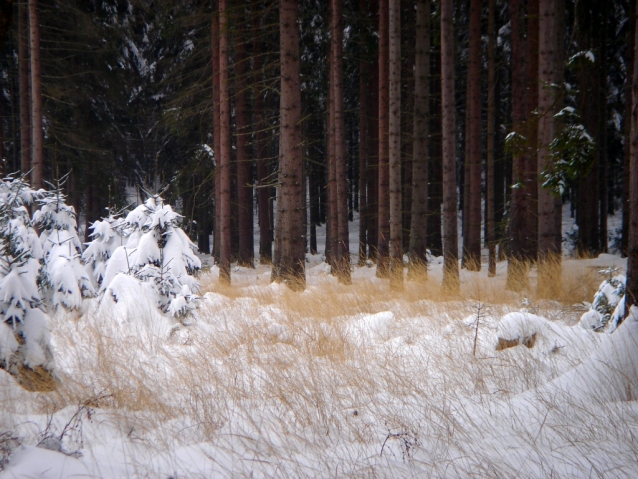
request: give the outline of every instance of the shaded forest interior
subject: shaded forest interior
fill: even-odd
[[[568,204],[577,226],[573,239],[578,255],[589,256],[612,250],[627,254],[629,181],[631,90],[634,65],[635,5],[634,1],[550,0],[385,0],[233,1],[17,0],[4,2],[1,14],[0,145],[4,174],[29,171],[34,186],[71,172],[66,194],[86,225],[150,193],[164,190],[185,218],[185,228],[202,251],[211,251],[225,271],[233,261],[251,267],[256,249],[260,262],[280,264],[279,251],[292,266],[303,259],[303,252],[324,254],[343,283],[350,280],[349,222],[359,216],[359,264],[376,261],[379,275],[402,283],[403,254],[409,254],[411,274],[426,270],[427,250],[472,270],[481,269],[481,249],[489,249],[489,273],[493,274],[497,258],[510,260],[508,287],[525,288],[528,265],[562,254],[562,204]],[[285,10],[297,27],[297,46],[287,51]],[[457,208],[461,213],[462,248],[460,256],[454,239]],[[608,215],[623,214],[620,231],[608,231]],[[326,251],[318,251],[317,226],[326,225]],[[299,130],[300,142],[290,141],[284,120]],[[299,68],[298,85],[285,85],[294,69]],[[253,217],[259,226],[258,246],[254,244]],[[449,231],[447,252],[442,231]],[[289,96],[299,90],[300,104]],[[296,66],[284,61],[298,55]],[[302,244],[288,248],[291,238]]]

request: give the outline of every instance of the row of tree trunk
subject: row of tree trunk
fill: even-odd
[[[384,0],[377,2],[359,1],[360,9],[374,16],[378,12],[378,71],[371,62],[360,61],[358,207],[360,214],[359,261],[376,260],[378,276],[390,278],[393,289],[403,287],[403,252],[409,251],[409,275],[413,278],[427,277],[427,249],[441,227],[445,270],[444,284],[453,291],[459,288],[457,220],[457,157],[454,24],[453,1],[440,1],[440,56],[431,57],[432,1],[417,0],[413,80],[414,84],[410,170],[402,161],[402,78],[400,1]],[[481,1],[469,1],[469,35],[463,183],[463,268],[481,270],[482,151],[486,151],[485,178],[485,242],[489,252],[488,275],[495,275],[500,217],[497,204],[504,205],[503,181],[511,177],[507,243],[501,245],[508,258],[508,287],[517,291],[526,287],[528,267],[538,261],[540,274],[552,274],[561,256],[562,201],[538,180],[553,162],[548,146],[562,128],[555,115],[562,108],[565,56],[565,0],[510,0],[511,40],[511,110],[513,131],[526,142],[512,154],[511,172],[504,175],[496,169],[497,82],[496,77],[496,1],[490,0],[488,10],[486,147],[481,137]],[[326,124],[326,170],[305,171],[301,132],[296,130],[301,118],[301,100],[294,97],[301,81],[290,76],[293,67],[299,72],[298,33],[295,48],[289,26],[293,5],[280,1],[281,114],[277,202],[273,280],[302,275],[306,223],[311,223],[310,249],[316,252],[316,226],[321,220],[317,198],[321,198],[327,224],[326,258],[341,283],[350,283],[348,216],[352,210],[352,184],[348,187],[345,116],[344,107],[342,0],[331,0],[328,93]],[[236,171],[231,175],[230,79],[228,73],[229,39],[224,0],[220,0],[213,26],[214,103],[217,164],[215,250],[224,282],[230,280],[232,202],[238,204],[239,263],[252,266],[252,169],[247,139],[250,133],[244,43],[240,30],[235,36],[235,95]],[[597,182],[603,160],[598,160],[590,172],[579,180],[578,191],[597,194],[578,194],[577,222],[581,231],[579,245],[582,254],[604,251],[606,240],[604,193]],[[261,259],[271,260],[271,223],[270,170],[261,150],[263,94],[255,93],[253,123],[255,134]],[[582,110],[599,109],[585,114],[590,133],[600,127],[603,79],[598,64],[593,72],[584,67],[579,73],[582,85],[595,82],[591,97],[581,94]],[[577,6],[578,30],[582,45],[589,46],[590,22],[598,16]],[[253,42],[253,71],[261,71],[260,42]],[[317,172],[325,175],[325,197],[317,179]],[[310,192],[310,219],[306,218],[306,193]],[[433,101],[440,88],[440,103]],[[442,206],[442,225],[437,211]]]

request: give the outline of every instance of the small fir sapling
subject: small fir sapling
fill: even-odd
[[[118,247],[123,245],[125,241],[123,236],[125,225],[124,219],[110,212],[108,217],[93,223],[90,227],[92,231],[91,235],[92,241],[86,243],[86,247],[82,255],[85,264],[94,282],[94,286],[99,287],[103,281],[107,264],[114,252]]]
[[[39,210],[35,212],[33,217],[34,221],[41,229],[40,239],[44,254],[43,257],[44,263],[42,283],[46,298],[55,310],[61,305],[68,309],[77,309],[81,306],[83,298],[94,297],[95,291],[82,261],[82,251],[81,244],[77,231],[76,215],[73,207],[65,204],[65,197],[61,189],[66,178],[65,176],[55,184],[49,184],[51,191],[41,194],[37,201],[40,206]]]
[[[580,323],[584,328],[599,331],[613,332],[621,323],[625,313],[625,305],[626,279],[624,275],[615,275],[617,268],[611,267],[598,272],[609,277],[601,283],[594,297],[590,310],[586,312],[581,316]]]
[[[0,325],[0,366],[16,376],[22,364],[31,369],[41,367],[49,371],[54,370],[54,362],[49,339],[48,320],[38,286],[41,270],[42,249],[40,241],[29,216],[28,205],[32,205],[37,197],[43,194],[42,190],[35,192],[27,184],[24,177],[9,176],[0,182],[0,311],[2,318]]]
[[[193,276],[201,267],[200,259],[195,254],[196,248],[180,227],[181,216],[173,211],[170,205],[165,204],[160,196],[153,196],[148,199],[144,205],[139,206],[128,215],[125,221],[131,232],[126,246],[116,248],[107,266],[102,286],[102,290],[109,289],[117,300],[118,274],[123,273],[133,275],[138,279],[153,284],[157,294],[156,301],[162,311],[177,317],[184,316],[197,306],[199,284]]]

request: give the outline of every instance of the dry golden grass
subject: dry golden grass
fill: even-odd
[[[391,291],[388,281],[354,275],[352,285],[342,286],[333,277],[314,278],[304,293],[295,293],[282,285],[253,285],[249,282],[228,287],[202,277],[204,291],[215,294],[203,302],[196,324],[148,331],[105,318],[85,317],[76,322],[58,318],[54,331],[62,384],[53,392],[39,397],[37,412],[50,415],[80,403],[104,411],[120,430],[130,431],[157,454],[166,454],[181,445],[206,442],[232,456],[239,443],[256,462],[247,465],[239,461],[223,476],[248,477],[257,466],[265,475],[302,478],[312,473],[297,458],[311,453],[321,458],[314,471],[333,471],[339,462],[339,477],[380,477],[392,450],[399,461],[393,462],[390,476],[422,477],[447,475],[451,463],[459,476],[476,475],[483,477],[525,475],[497,452],[484,452],[478,446],[483,433],[499,435],[498,420],[478,419],[468,404],[486,406],[547,382],[582,359],[578,356],[553,359],[523,347],[496,354],[491,339],[497,317],[520,308],[524,296],[536,304],[540,313],[565,319],[572,303],[590,299],[601,281],[592,268],[568,261],[562,273],[551,280],[562,286],[560,298],[544,302],[534,296],[535,276],[530,274],[530,291],[515,293],[506,290],[504,272],[488,280],[486,271],[461,274],[461,294],[449,297],[441,288],[440,272],[405,283],[404,292]],[[356,330],[359,317],[390,310],[394,316],[392,341],[371,343]],[[458,321],[476,313],[479,302],[485,305],[479,333],[480,345],[476,358],[472,353],[474,329]],[[525,431],[515,437],[529,451],[540,451],[536,436]],[[419,451],[419,469],[408,469],[407,444]],[[597,438],[607,433],[595,418],[587,437]],[[374,460],[362,459],[356,447],[372,448]],[[147,477],[159,475],[141,463],[135,473]],[[271,460],[281,469],[269,469]],[[427,441],[433,448],[417,446]],[[550,405],[555,411],[565,405]]]

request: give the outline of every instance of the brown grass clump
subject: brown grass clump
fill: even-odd
[[[18,366],[17,382],[26,390],[32,392],[53,392],[56,388],[56,381],[51,372],[48,370],[38,366],[32,369],[22,364]]]

